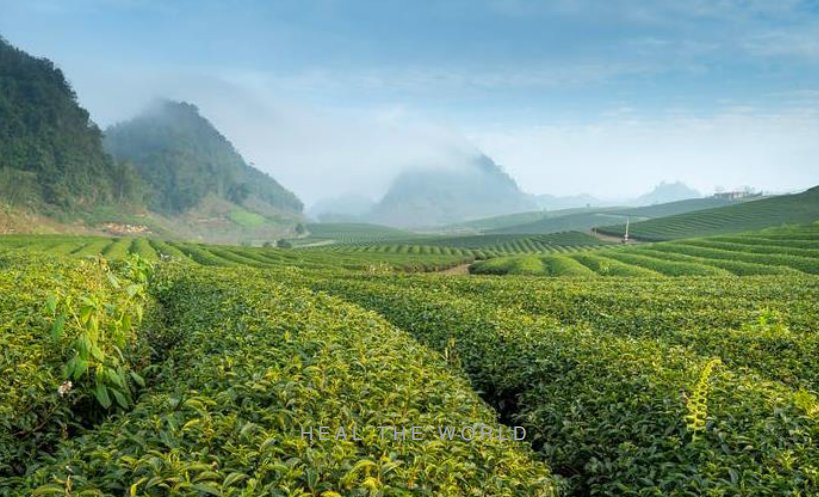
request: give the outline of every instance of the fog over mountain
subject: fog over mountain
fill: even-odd
[[[403,170],[420,165],[464,164],[480,153],[493,158],[528,193],[562,197],[588,194],[600,199],[633,199],[665,180],[681,181],[706,195],[719,184],[731,189],[745,184],[772,191],[793,191],[815,185],[819,145],[819,74],[816,69],[815,16],[805,2],[664,2],[646,4],[637,0],[619,0],[608,4],[490,0],[394,3],[359,0],[348,2],[243,2],[229,5],[213,0],[186,2],[84,0],[76,2],[0,0],[0,34],[32,55],[49,57],[63,72],[100,129],[129,118],[157,96],[194,103],[245,157],[309,205],[350,191],[379,200]]]

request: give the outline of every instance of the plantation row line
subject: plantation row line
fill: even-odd
[[[630,234],[635,238],[652,241],[686,238],[697,236],[718,235],[746,231],[757,230],[780,225],[785,221],[795,224],[806,224],[815,223],[819,217],[819,189],[815,188],[801,194],[789,195],[742,203],[720,208],[652,219],[632,224]],[[625,225],[598,227],[599,232],[615,236],[622,236],[625,231]]]
[[[717,332],[705,321],[702,326],[656,333],[647,324],[639,336],[596,329],[581,321],[566,325],[554,316],[523,310],[522,302],[541,302],[541,296],[521,291],[517,303],[497,298],[505,292],[500,286],[496,294],[460,296],[446,290],[453,280],[437,279],[438,289],[419,278],[339,278],[315,277],[305,283],[374,310],[425,343],[461,364],[475,386],[507,418],[524,424],[534,436],[535,445],[556,472],[571,480],[574,494],[635,494],[680,495],[731,494],[739,487],[748,495],[812,494],[819,491],[819,450],[813,442],[819,433],[819,405],[815,396],[798,387],[815,388],[816,369],[811,362],[817,351],[817,340],[805,341],[763,315],[732,332]],[[657,308],[642,315],[655,316]]]
[[[119,260],[133,253],[151,261],[157,261],[163,255],[184,262],[209,266],[247,266],[259,268],[270,268],[286,266],[294,266],[306,269],[325,269],[370,270],[383,268],[387,270],[424,271],[444,269],[475,260],[472,254],[416,254],[386,253],[372,254],[332,253],[328,251],[284,250],[273,248],[222,246],[139,238],[112,239],[95,237],[44,236],[18,235],[3,237],[0,241],[0,248],[25,252],[42,252],[54,255],[67,255],[80,257],[101,255],[111,260]]]
[[[587,233],[570,231],[566,232],[536,235],[484,235],[423,237],[419,236],[404,240],[372,241],[364,241],[353,243],[338,243],[328,246],[306,247],[312,250],[326,250],[413,253],[428,254],[447,253],[463,255],[474,255],[479,258],[509,254],[565,252],[583,250],[609,244]]]
[[[238,268],[229,271],[173,264],[164,266],[150,283],[163,315],[149,334],[152,351],[139,366],[150,373],[134,403],[119,407],[119,416],[103,417],[105,409],[86,395],[89,378],[80,377],[72,389],[62,389],[60,375],[61,349],[40,336],[54,318],[46,313],[42,319],[26,323],[29,336],[12,343],[23,322],[13,330],[4,328],[0,339],[23,355],[11,358],[26,366],[11,390],[12,401],[0,404],[8,412],[0,429],[5,464],[0,467],[0,495],[312,495],[327,497],[381,495],[445,495],[552,496],[558,488],[547,466],[535,460],[527,446],[511,441],[446,439],[430,436],[440,426],[499,429],[495,414],[474,394],[465,380],[448,368],[445,360],[373,314],[331,297],[271,282],[271,277],[288,278],[285,274]],[[6,257],[2,262],[21,271],[9,270],[7,279],[24,279],[44,297],[60,277],[46,257],[35,262]],[[47,396],[66,413],[61,422],[29,419],[32,400],[38,401]],[[378,426],[419,426],[428,434],[422,442],[380,437]],[[38,301],[3,301],[0,313],[39,313]],[[331,426],[333,437],[328,441],[304,439],[303,427]],[[16,437],[20,423],[25,423],[37,443],[29,446]],[[81,293],[88,290],[80,277],[73,282]],[[347,438],[338,438],[338,427],[346,429]],[[9,465],[9,461],[27,461],[28,466]],[[146,338],[135,335],[126,347]],[[44,357],[35,351],[55,348]],[[90,262],[72,260],[69,264],[86,265]],[[11,366],[3,355],[2,370]],[[355,426],[358,439],[351,438]]]
[[[383,245],[340,246],[320,247],[310,247],[311,251],[331,251],[345,253],[382,253],[428,255],[447,255],[470,256],[480,259],[511,254],[521,254],[538,253],[542,254],[555,253],[569,253],[597,249],[599,246],[581,245],[553,245],[547,244],[541,245],[525,241],[517,242],[499,245],[490,245],[480,249],[472,249],[430,245],[399,245],[395,244]]]
[[[484,261],[472,266],[472,272],[479,274],[504,274],[587,277],[610,276],[730,276],[819,274],[819,241],[809,238],[818,234],[814,225],[797,229],[790,229],[779,232],[753,233],[741,236],[704,238],[615,248],[606,248],[592,252],[585,252],[558,257],[508,257]]]

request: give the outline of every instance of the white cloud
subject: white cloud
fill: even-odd
[[[531,192],[565,194],[586,192],[607,198],[624,198],[642,193],[662,180],[681,180],[707,193],[717,185],[729,187],[750,185],[767,190],[794,190],[819,184],[819,112],[791,110],[780,114],[765,114],[738,108],[712,117],[670,117],[666,119],[648,119],[630,116],[620,119],[607,118],[596,123],[580,125],[550,125],[490,131],[474,131],[468,134],[477,145],[501,163]]]

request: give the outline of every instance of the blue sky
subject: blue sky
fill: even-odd
[[[408,165],[452,162],[480,148],[501,163],[529,192],[562,194],[588,192],[608,198],[636,195],[662,180],[683,180],[706,192],[719,185],[729,188],[748,184],[770,190],[790,190],[819,183],[819,0],[555,0],[328,0],[224,1],[205,0],[0,0],[0,34],[21,48],[55,61],[68,74],[82,102],[102,126],[128,117],[156,95],[193,101],[237,146],[243,154],[310,201],[347,189],[378,196],[397,171]]]

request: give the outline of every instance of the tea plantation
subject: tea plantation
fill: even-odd
[[[771,229],[728,236],[718,236],[649,244],[641,244],[573,254],[537,256],[533,255],[495,258],[475,263],[470,269],[477,274],[504,274],[583,277],[638,276],[732,276],[804,274],[819,274],[819,225],[800,226]]]
[[[403,251],[390,242],[295,250],[207,245],[150,239],[15,235],[0,237],[0,496],[56,495],[345,496],[817,495],[819,491],[819,264],[819,226],[810,225],[661,243],[614,246],[572,234],[559,235],[577,247],[495,256],[462,236],[452,245],[425,243]],[[520,426],[527,430],[524,441],[432,437],[438,426],[468,427],[476,433]],[[420,439],[379,435],[378,426],[417,426],[428,435]],[[506,274],[502,277],[422,274],[471,263],[473,273]],[[331,426],[329,440],[304,438],[304,427]],[[491,244],[523,242],[520,237]]]

